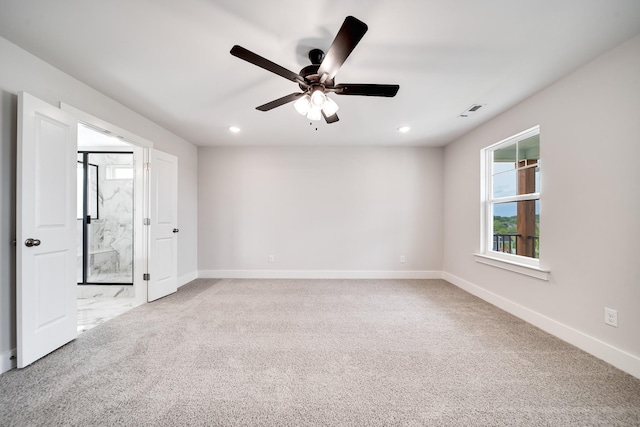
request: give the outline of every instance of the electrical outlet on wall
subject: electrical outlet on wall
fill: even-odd
[[[270,263],[274,263],[275,261],[275,256],[273,254],[269,254],[271,255],[268,255],[268,262]]]
[[[400,258],[400,263],[405,263],[406,261],[406,259],[404,255],[401,255]]]
[[[618,327],[617,310],[605,307],[604,310],[604,323],[614,327]]]

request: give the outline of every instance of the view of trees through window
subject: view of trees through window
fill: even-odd
[[[517,254],[517,241],[519,234],[517,230],[517,215],[507,216],[494,215],[493,220],[494,250],[508,253]],[[530,238],[529,243],[532,249],[530,253],[533,258],[539,258],[539,214],[535,214],[535,238]]]

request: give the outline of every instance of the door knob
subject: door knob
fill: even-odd
[[[41,244],[41,241],[37,239],[28,238],[25,242],[25,246],[29,247],[38,246]]]
[[[178,228],[174,228],[173,231],[173,233],[178,233],[179,231],[179,229]]]

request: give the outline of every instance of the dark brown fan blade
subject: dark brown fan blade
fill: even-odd
[[[390,97],[394,97],[397,93],[399,89],[399,85],[375,84],[338,84],[332,89],[335,89],[335,93],[339,95],[354,95],[369,96]]]
[[[335,122],[339,121],[339,119],[336,113],[330,116],[326,116],[326,115],[323,110],[322,115],[325,120],[327,124],[335,123]]]
[[[251,63],[294,82],[304,82],[301,76],[283,67],[240,46],[234,45],[230,52],[232,55]]]
[[[300,97],[304,95],[304,93],[293,93],[283,97],[265,104],[260,106],[256,107],[257,110],[264,111],[268,111],[275,108],[290,102],[294,101]]]
[[[366,24],[352,16],[348,15],[326,54],[317,72],[321,77],[321,83],[327,79],[332,80],[335,76],[342,65],[364,35],[368,28]],[[327,75],[325,79],[324,74]]]

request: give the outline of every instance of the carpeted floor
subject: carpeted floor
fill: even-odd
[[[441,280],[197,280],[165,299],[136,308],[85,333],[71,343],[25,369],[0,375],[0,426],[71,425],[147,425],[300,426],[309,425],[350,426],[404,425],[413,426],[636,426],[640,425],[640,381]]]

